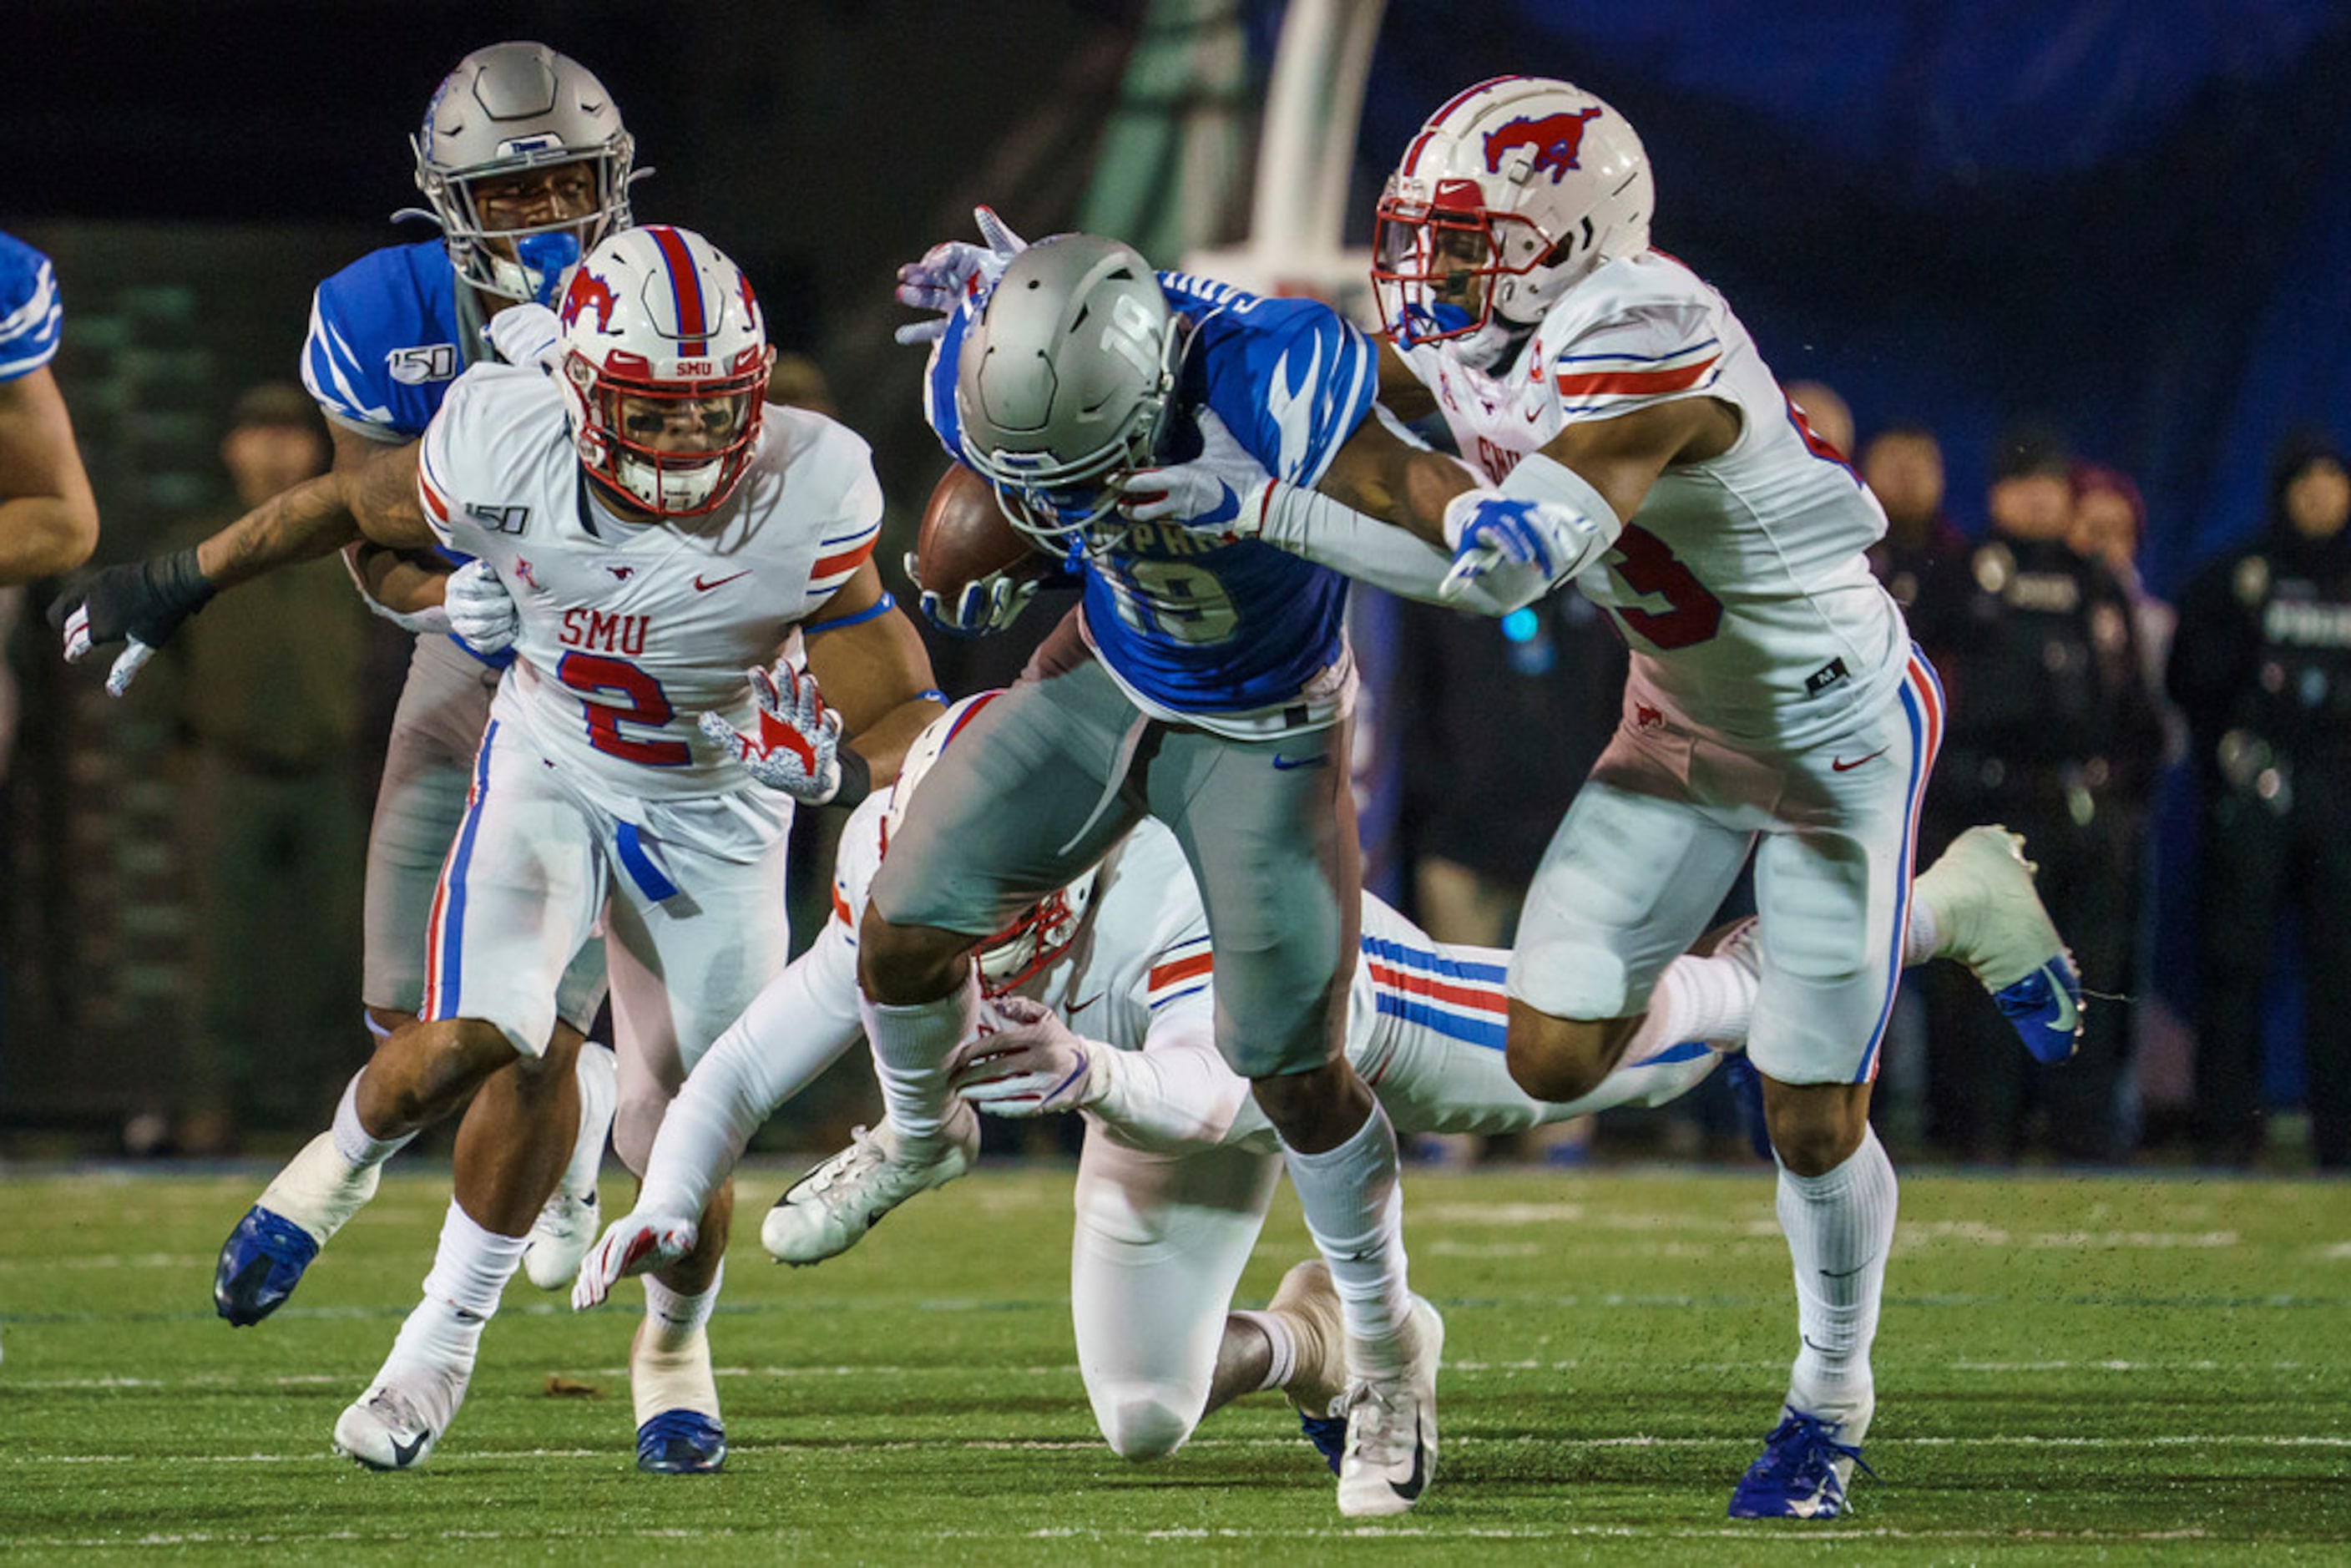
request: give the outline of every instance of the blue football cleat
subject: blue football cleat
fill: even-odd
[[[235,1326],[250,1326],[269,1315],[288,1298],[319,1252],[319,1242],[300,1226],[266,1208],[256,1206],[247,1211],[222,1247],[216,1265],[214,1295],[217,1314]]]
[[[1823,1519],[1838,1517],[1846,1508],[1846,1485],[1855,1468],[1874,1476],[1856,1446],[1840,1442],[1817,1416],[1784,1407],[1784,1417],[1767,1437],[1762,1454],[1752,1463],[1734,1490],[1728,1511],[1730,1518],[1750,1519],[1772,1518]]]
[[[2062,952],[2024,977],[1993,993],[1994,1001],[2036,1060],[2049,1063],[2064,1062],[2073,1054],[2081,1031],[2081,985],[2068,956]]]
[[[1933,916],[1941,937],[1938,954],[1963,964],[1987,989],[2034,1059],[2059,1063],[2072,1056],[2081,1033],[2082,989],[2070,956],[2034,886],[2032,863],[2024,857],[2021,837],[1995,825],[1978,825],[1960,833],[1935,863],[1914,879],[1913,893]]]
[[[727,1452],[722,1427],[715,1418],[689,1409],[674,1409],[658,1414],[639,1427],[637,1437],[637,1469],[652,1474],[696,1474],[716,1472],[722,1468]]]
[[[1313,1416],[1299,1410],[1298,1416],[1302,1434],[1313,1446],[1335,1476],[1339,1471],[1346,1437],[1347,1423],[1343,1418]]]

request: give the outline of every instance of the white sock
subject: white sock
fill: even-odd
[[[1924,964],[1937,956],[1942,938],[1939,923],[1926,899],[1918,896],[1915,882],[1904,938],[1902,961],[1905,967]]]
[[[1879,1318],[1885,1269],[1895,1230],[1897,1198],[1896,1173],[1874,1130],[1867,1130],[1857,1151],[1835,1169],[1819,1176],[1802,1176],[1780,1169],[1776,1207],[1791,1249],[1799,1308],[1800,1352],[1793,1364],[1787,1401],[1793,1409],[1851,1422],[1840,1440],[1857,1444],[1865,1429],[1874,1396],[1869,1354]]]
[[[708,1288],[691,1296],[675,1291],[650,1273],[642,1276],[646,1301],[645,1315],[650,1347],[665,1351],[684,1347],[706,1326],[717,1302],[724,1279],[723,1259]]]
[[[364,1069],[347,1084],[330,1127],[335,1148],[356,1171],[382,1164],[417,1135],[414,1132],[387,1139],[376,1137],[362,1124],[356,1108],[356,1092]]]
[[[1268,1373],[1255,1391],[1279,1389],[1285,1385],[1295,1373],[1297,1348],[1296,1340],[1283,1314],[1270,1312],[1236,1310],[1228,1313],[1228,1318],[1249,1322],[1266,1336],[1270,1348]]]
[[[1397,1341],[1410,1312],[1405,1252],[1401,1233],[1401,1197],[1395,1134],[1384,1109],[1375,1102],[1363,1128],[1331,1150],[1311,1155],[1284,1146],[1287,1168],[1311,1234],[1329,1267],[1346,1329],[1348,1360],[1352,1375],[1387,1378],[1404,1371],[1404,1348]]]
[[[723,1287],[724,1261],[706,1290],[690,1296],[675,1291],[650,1274],[643,1276],[646,1302],[646,1314],[632,1343],[630,1368],[634,1418],[639,1427],[664,1412],[688,1408],[716,1421],[720,1415],[705,1327]]]
[[[575,1072],[580,1083],[580,1128],[569,1160],[559,1183],[560,1190],[582,1200],[598,1192],[602,1158],[617,1102],[615,1054],[611,1048],[591,1040],[581,1043]]]
[[[948,1056],[974,1029],[979,1002],[976,968],[954,992],[935,1001],[908,1005],[874,1004],[861,992],[859,1005],[890,1123],[904,1143],[936,1139],[956,1104],[942,1069]]]
[[[1730,959],[1684,956],[1668,964],[1654,988],[1648,1009],[1625,1049],[1625,1059],[1651,1054],[1666,1046],[1687,1040],[1744,1043],[1758,988],[1755,976],[1745,967]]]
[[[423,1282],[423,1299],[403,1322],[381,1375],[406,1364],[438,1372],[470,1373],[484,1326],[496,1312],[505,1285],[520,1266],[525,1239],[502,1236],[480,1227],[453,1200],[448,1207],[432,1269]]]

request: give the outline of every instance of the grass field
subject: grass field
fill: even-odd
[[[331,1423],[376,1367],[425,1267],[445,1196],[445,1171],[401,1171],[316,1265],[295,1302],[256,1329],[230,1331],[209,1310],[213,1251],[266,1173],[0,1175],[0,1551],[37,1558],[452,1560],[956,1563],[1248,1561],[1375,1552],[1425,1562],[1752,1563],[1830,1554],[1845,1563],[2351,1561],[2351,1186],[2318,1183],[1909,1176],[1876,1361],[1880,1406],[1853,1514],[1831,1524],[1736,1524],[1722,1518],[1729,1490],[1771,1420],[1793,1340],[1792,1302],[1767,1176],[1665,1171],[1413,1175],[1406,1209],[1416,1285],[1447,1314],[1441,1470],[1417,1511],[1362,1528],[1336,1515],[1330,1479],[1271,1395],[1224,1411],[1169,1462],[1127,1467],[1099,1446],[1073,1363],[1067,1313],[1068,1172],[994,1167],[908,1207],[857,1252],[809,1272],[773,1267],[756,1246],[757,1216],[788,1176],[773,1166],[747,1173],[725,1306],[712,1331],[733,1456],[723,1477],[663,1479],[635,1473],[623,1362],[634,1305],[578,1317],[518,1280],[489,1336],[462,1416],[423,1471],[378,1477],[329,1455]],[[1308,1243],[1285,1193],[1242,1291],[1258,1302]],[[551,1376],[596,1392],[552,1395]]]

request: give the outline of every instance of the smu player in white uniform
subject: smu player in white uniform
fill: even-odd
[[[0,587],[25,583],[79,566],[95,547],[98,535],[97,507],[74,441],[68,412],[48,366],[60,346],[62,309],[52,267],[47,256],[12,236],[0,232]]]
[[[911,627],[891,610],[869,559],[883,507],[863,442],[819,414],[762,408],[770,357],[755,297],[738,269],[698,235],[658,225],[611,236],[581,261],[565,294],[559,355],[522,366],[478,365],[457,382],[428,429],[413,473],[434,537],[473,559],[450,583],[452,622],[477,645],[515,647],[475,762],[472,795],[434,896],[422,1026],[388,1040],[347,1097],[331,1144],[341,1182],[358,1186],[401,1143],[502,1066],[547,1050],[563,970],[601,924],[612,973],[622,1086],[615,1142],[625,1163],[640,1166],[666,1103],[705,1046],[780,967],[788,949],[780,889],[791,800],[766,787],[771,774],[802,798],[827,800],[870,778],[869,755],[887,768],[929,714],[928,671]],[[461,1401],[480,1335],[523,1247],[451,1206],[432,1276],[375,1383],[336,1425],[337,1448],[374,1469],[408,1469],[430,1453]],[[716,1469],[726,1454],[704,1328],[719,1290],[716,1248],[647,1279],[648,1317],[631,1352],[640,1469],[668,1472]],[[842,748],[839,714],[799,712],[801,775],[776,771],[753,732],[773,734],[803,684],[789,647],[804,632],[811,659],[862,727],[866,754]],[[460,1139],[457,1164],[502,1156]],[[720,1236],[729,1196],[711,1200]]]
[[[1875,501],[1788,402],[1722,298],[1677,262],[1647,249],[1650,172],[1636,137],[1606,104],[1561,81],[1508,77],[1466,90],[1432,117],[1407,151],[1382,204],[1374,277],[1405,378],[1382,389],[1400,414],[1441,413],[1471,468],[1453,472],[1401,443],[1304,493],[1223,457],[1183,476],[1136,476],[1180,495],[1216,476],[1245,496],[1240,528],[1324,558],[1360,547],[1425,588],[1442,558],[1365,530],[1338,503],[1385,517],[1452,554],[1444,587],[1482,580],[1488,592],[1519,603],[1569,580],[1611,612],[1634,651],[1622,729],[1570,810],[1531,886],[1510,973],[1510,1064],[1531,1092],[1568,1098],[1600,1082],[1658,998],[1660,971],[1707,921],[1751,851],[1756,854],[1762,978],[1749,1042],[1781,1167],[1780,1211],[1795,1258],[1802,1342],[1781,1421],[1731,1500],[1734,1516],[1835,1514],[1875,1403],[1868,1364],[1895,1213],[1894,1174],[1865,1116],[1903,958],[1944,952],[1969,963],[2038,1052],[2062,1060],[2077,1030],[2078,986],[2009,836],[1978,829],[1911,891],[1913,825],[1940,732],[1940,692],[1861,555],[1885,527]]]
[[[555,298],[583,247],[628,225],[633,143],[603,85],[580,64],[540,44],[513,41],[469,53],[434,92],[413,143],[417,181],[444,232],[439,238],[372,251],[318,287],[300,372],[334,431],[335,470],[275,498],[190,550],[105,570],[68,602],[68,658],[127,636],[108,684],[118,695],[176,626],[224,588],[359,539],[358,510],[371,507],[421,526],[407,454],[465,367],[493,357],[488,333],[512,325],[516,306]],[[507,655],[483,653],[451,636],[438,602],[446,559],[366,549],[371,605],[418,635],[392,726],[370,838],[365,888],[363,1010],[377,1040],[414,1020],[424,992],[423,932],[438,875],[463,815],[473,760]],[[591,944],[564,980],[557,1039],[545,1063],[500,1074],[465,1113],[475,1136],[500,1143],[565,1142],[573,1154],[554,1196],[524,1194],[500,1170],[489,1188],[459,1195],[478,1218],[502,1228],[545,1198],[525,1267],[544,1286],[565,1281],[597,1227],[597,1177],[614,1098],[611,1053],[581,1043],[605,993],[601,946]],[[266,1192],[224,1244],[215,1274],[215,1310],[239,1327],[260,1321],[286,1301],[321,1245],[351,1216],[295,1183]]]
[[[983,1109],[1020,1116],[1077,1110],[1086,1117],[1072,1255],[1072,1313],[1080,1365],[1101,1432],[1121,1457],[1148,1460],[1175,1451],[1208,1411],[1259,1387],[1285,1387],[1334,1465],[1343,1435],[1330,1407],[1346,1384],[1335,1299],[1319,1260],[1294,1269],[1268,1313],[1228,1311],[1282,1166],[1279,1140],[1215,1042],[1217,996],[1207,914],[1179,845],[1166,827],[1146,819],[1076,881],[983,947],[978,960],[990,1006],[956,1059],[959,1092]],[[662,1124],[634,1214],[614,1223],[583,1265],[575,1304],[600,1301],[618,1275],[676,1255],[698,1238],[694,1218],[764,1120],[858,1041],[857,935],[871,883],[908,802],[969,716],[999,694],[963,699],[914,742],[893,789],[860,806],[840,841],[832,917],[817,938],[702,1060]],[[1511,1082],[1502,1058],[1505,952],[1437,944],[1377,899],[1366,895],[1347,1014],[1346,1054],[1402,1131],[1503,1133],[1625,1103],[1659,1104],[1702,1080],[1719,1058],[1705,1043],[1643,1037],[1596,1093],[1572,1105],[1536,1101]],[[1754,974],[1740,957],[1678,959],[1677,966],[1719,971],[1728,1008],[1704,1027],[1730,1050],[1744,1033]]]

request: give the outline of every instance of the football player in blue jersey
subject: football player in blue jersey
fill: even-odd
[[[1217,1041],[1281,1136],[1290,1176],[1345,1312],[1351,1378],[1338,1502],[1351,1517],[1397,1513],[1415,1504],[1434,1469],[1441,1320],[1407,1288],[1394,1129],[1341,1049],[1358,933],[1360,867],[1347,755],[1356,676],[1343,626],[1346,583],[1332,570],[1264,543],[1216,538],[1223,496],[1148,523],[1120,514],[1122,479],[1217,440],[1238,442],[1270,470],[1309,486],[1371,420],[1376,355],[1365,335],[1318,302],[1254,297],[1203,279],[1162,273],[1115,240],[1070,234],[1027,247],[983,214],[987,247],[947,246],[910,269],[904,298],[946,313],[900,335],[937,337],[926,394],[928,418],[948,452],[991,481],[1011,524],[1080,580],[1083,601],[1039,650],[1021,683],[971,720],[971,743],[949,749],[893,839],[860,933],[862,1009],[890,1115],[883,1132],[819,1166],[783,1197],[762,1235],[788,1261],[814,1261],[847,1248],[892,1206],[966,1169],[977,1133],[942,1069],[976,1017],[972,949],[1041,895],[1066,883],[1147,814],[1171,827],[1205,898],[1217,991]],[[1026,599],[993,581],[929,610],[954,629],[977,632],[1007,624]],[[1436,580],[1445,558],[1406,538]]]
[[[470,53],[439,87],[413,141],[417,182],[443,231],[439,238],[375,250],[318,287],[301,372],[333,427],[334,470],[263,506],[189,550],[105,570],[52,608],[71,660],[126,639],[108,683],[119,694],[177,626],[221,591],[281,565],[345,548],[371,603],[419,635],[394,724],[371,841],[367,876],[364,1001],[370,1028],[380,1039],[414,1022],[424,988],[424,934],[438,873],[463,814],[470,768],[507,655],[484,657],[448,634],[439,600],[449,562],[360,546],[361,518],[378,537],[421,531],[410,451],[465,366],[494,354],[517,361],[541,345],[507,341],[518,319],[542,330],[550,315],[509,308],[552,298],[585,247],[628,224],[633,144],[608,92],[580,64],[538,43],[506,42]],[[508,1237],[530,1230],[525,1270],[546,1289],[567,1285],[598,1228],[596,1174],[618,1095],[609,1051],[582,1043],[605,988],[601,948],[591,945],[567,977],[556,1038],[544,1058],[497,1072],[467,1109],[457,1144],[457,1203],[480,1228]],[[348,1092],[336,1124],[271,1184],[223,1247],[214,1285],[217,1311],[236,1325],[259,1322],[287,1298],[319,1247],[365,1202],[375,1183],[349,1184],[337,1148],[368,1142]]]
[[[59,345],[62,313],[51,265],[45,255],[0,232],[0,586],[19,584],[70,570],[87,559],[96,546],[99,522],[95,501],[76,445],[68,410],[48,366]]]

